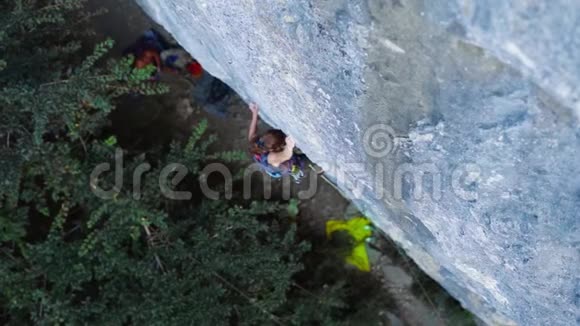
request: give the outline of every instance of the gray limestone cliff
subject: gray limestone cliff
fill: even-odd
[[[499,0],[246,0],[138,0],[147,13],[169,31],[210,72],[231,86],[246,100],[259,103],[264,119],[292,135],[305,153],[326,167],[328,175],[389,235],[398,242],[421,267],[479,317],[491,324],[548,325],[572,325],[580,323],[580,128],[580,3],[576,0],[503,1]]]

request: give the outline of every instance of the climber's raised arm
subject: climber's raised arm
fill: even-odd
[[[251,142],[255,141],[257,134],[258,114],[259,110],[258,106],[254,103],[249,104],[249,108],[252,113],[252,117],[248,133],[248,141]]]

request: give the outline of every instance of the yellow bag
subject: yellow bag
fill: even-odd
[[[366,272],[370,272],[371,268],[366,248],[366,239],[372,236],[372,229],[368,227],[372,224],[366,217],[356,217],[349,220],[329,220],[326,224],[326,234],[328,239],[332,239],[332,234],[338,231],[346,231],[354,238],[354,246],[350,254],[345,259],[346,262],[356,267],[360,270]]]

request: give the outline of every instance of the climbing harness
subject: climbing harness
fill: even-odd
[[[277,168],[268,163],[268,153],[263,154],[254,154],[254,161],[258,163],[261,167],[263,171],[267,173],[271,177],[277,179],[281,178],[284,176],[288,175],[292,177],[296,183],[300,183],[304,176],[303,167],[304,163],[304,159],[303,155],[294,154],[291,159],[285,162]],[[258,141],[258,145],[260,144]]]

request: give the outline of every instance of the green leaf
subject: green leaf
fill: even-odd
[[[295,218],[298,216],[299,212],[299,200],[295,199],[290,199],[290,200],[287,206],[287,211],[289,216],[293,218]]]
[[[112,135],[104,141],[104,144],[109,147],[113,147],[117,145],[117,140],[116,136]]]

